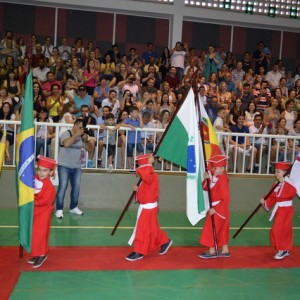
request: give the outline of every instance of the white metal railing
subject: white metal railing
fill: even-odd
[[[230,174],[240,173],[239,174],[270,174],[274,173],[272,161],[285,160],[293,161],[298,154],[295,141],[298,142],[300,137],[263,134],[220,133],[217,133],[219,141],[222,141],[222,147],[224,154],[230,157],[227,170]],[[36,147],[39,142],[42,148],[40,154],[57,159],[60,145],[59,140],[60,127],[68,127],[73,128],[70,124],[35,122],[35,129],[39,126],[44,126],[46,135],[44,139],[35,138]],[[113,161],[113,170],[124,171],[134,170],[135,166],[128,165],[127,150],[127,143],[126,132],[132,130],[128,128],[119,128],[116,133],[116,149]],[[102,135],[100,127],[96,125],[90,125],[86,128],[93,129],[96,142],[93,158],[93,166],[88,168],[88,153],[83,150],[82,161],[82,168],[93,170],[108,170],[108,151],[107,147],[103,147],[101,157],[98,157],[99,143],[99,139]],[[0,125],[2,125],[13,134],[14,142],[9,148],[10,156],[10,162],[6,158],[3,165],[6,167],[15,167],[16,161],[16,135],[19,130],[20,121],[8,121],[0,120]],[[160,137],[165,129],[147,128],[137,128],[136,131],[140,131],[142,135],[148,134],[153,135],[154,142],[151,150],[148,143],[143,143],[143,153],[150,153],[154,151]],[[178,166],[158,158],[155,161],[155,169],[164,172],[185,172]],[[245,143],[243,146],[238,147],[237,142],[235,144],[230,144],[230,137],[235,138],[238,142],[238,138],[249,138],[251,147],[247,148]],[[54,137],[47,141],[48,132],[47,127],[53,127],[56,133]],[[119,134],[125,131],[125,138]],[[102,160],[101,166],[97,163],[100,159]],[[137,151],[135,143],[134,155]],[[260,141],[263,147],[258,146]],[[107,140],[102,142],[107,145]],[[250,165],[250,170],[247,170]]]

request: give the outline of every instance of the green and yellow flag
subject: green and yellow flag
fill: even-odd
[[[17,167],[16,165],[17,175],[17,187],[19,219],[19,239],[20,243],[27,252],[31,252],[32,221],[33,222],[34,192],[34,135],[33,112],[33,102],[32,73],[30,72],[26,78],[25,95],[21,116],[21,127],[20,132],[17,137],[17,146],[16,159]]]
[[[5,155],[6,141],[6,130],[4,130],[2,137],[0,141],[0,174],[1,176],[2,167]]]

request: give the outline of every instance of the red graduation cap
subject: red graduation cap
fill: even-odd
[[[139,166],[140,165],[148,164],[148,162],[149,157],[150,157],[153,155],[150,153],[148,154],[147,154],[136,156],[136,158],[135,159]]]
[[[51,170],[55,168],[56,164],[56,161],[53,159],[39,155],[38,158],[37,165],[41,167],[47,168]]]
[[[290,168],[291,164],[290,162],[274,162],[274,165],[275,169],[278,169],[286,171]]]
[[[229,158],[228,156],[220,155],[215,155],[211,157],[206,161],[210,163],[212,168],[221,167],[226,167],[228,158]]]

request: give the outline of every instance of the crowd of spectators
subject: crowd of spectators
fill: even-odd
[[[246,50],[241,60],[235,59],[235,54],[219,46],[209,45],[207,49],[198,51],[178,41],[172,49],[164,48],[161,54],[156,53],[153,43],[147,43],[144,53],[137,53],[136,48],[130,48],[129,53],[120,53],[118,45],[114,45],[105,53],[90,40],[85,46],[81,38],[76,39],[70,45],[67,38],[62,38],[61,45],[55,47],[49,35],[40,42],[34,34],[28,42],[20,38],[15,39],[12,32],[8,31],[0,42],[0,120],[19,120],[26,77],[31,69],[33,73],[34,111],[36,121],[69,123],[74,124],[77,118],[83,118],[85,125],[99,125],[99,131],[89,130],[90,141],[94,148],[88,153],[88,167],[100,167],[103,147],[108,147],[109,163],[110,171],[115,151],[116,141],[110,134],[116,135],[116,131],[108,129],[118,124],[133,129],[137,127],[146,128],[165,128],[176,108],[183,100],[192,85],[197,88],[199,101],[203,103],[208,114],[217,131],[223,131],[279,134],[300,136],[300,64],[293,70],[286,70],[283,60],[272,57],[271,51],[262,40],[258,42],[256,51],[252,53]],[[127,153],[130,169],[132,165],[133,149],[138,153],[145,151],[153,151],[154,145],[160,138],[159,134],[143,133],[129,133],[118,129],[118,142],[123,154]],[[53,128],[38,126],[37,152],[50,145],[51,139],[57,134]],[[222,149],[226,150],[226,144],[231,150],[237,148],[247,150],[252,149],[249,142],[244,139],[240,141],[231,138],[228,143],[221,138]],[[253,165],[248,165],[246,170],[255,171],[259,164],[257,156]],[[262,145],[255,142],[255,150],[250,152],[256,157]],[[296,140],[296,145],[288,145],[299,153],[300,143]],[[98,148],[98,161],[94,162],[96,144]],[[15,142],[9,138],[8,147]],[[10,160],[8,148],[5,159]],[[277,151],[274,144],[272,155]],[[110,146],[105,144],[111,140]],[[276,62],[271,65],[271,59]],[[45,154],[49,155],[48,148]],[[122,166],[125,162],[123,157]]]

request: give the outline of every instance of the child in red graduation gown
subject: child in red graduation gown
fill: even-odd
[[[278,185],[272,193],[266,200],[263,198],[259,201],[268,212],[272,207],[274,207],[269,220],[271,221],[274,217],[274,222],[270,232],[270,237],[271,243],[275,248],[277,252],[274,257],[275,259],[280,260],[290,255],[290,251],[292,248],[293,241],[292,220],[294,214],[294,210],[293,206],[292,201],[295,196],[297,192],[294,182],[289,178],[283,176],[290,167],[290,162],[276,162],[275,165],[275,176],[279,183]],[[276,184],[274,182],[273,186]]]
[[[53,176],[56,163],[56,161],[47,157],[39,156],[37,161],[38,167],[37,174],[35,177],[35,188],[34,205],[33,226],[32,237],[31,254],[32,258],[28,262],[34,268],[38,268],[46,261],[48,253],[48,243],[50,230],[51,220],[51,216],[53,209],[53,205],[55,200],[56,192],[54,187],[50,180],[50,176]]]
[[[209,210],[204,224],[199,243],[209,248],[207,252],[200,254],[199,257],[205,259],[209,259],[218,257],[230,257],[230,253],[228,248],[229,236],[229,204],[230,200],[229,189],[229,183],[228,176],[225,169],[226,167],[228,157],[221,155],[215,155],[208,160],[211,168],[211,174],[206,173],[204,174],[203,189],[207,191],[207,177],[209,180],[211,195],[212,206]],[[212,215],[214,215],[214,220],[216,232],[216,235],[218,246],[222,248],[220,252],[216,254],[212,225]]]
[[[172,242],[164,231],[160,228],[157,217],[158,213],[159,183],[158,176],[155,172],[153,167],[154,157],[150,154],[146,154],[135,157],[139,166],[136,170],[136,174],[142,179],[142,181],[138,188],[135,184],[134,189],[136,191],[135,200],[140,203],[135,227],[132,235],[129,241],[130,246],[133,242],[133,252],[126,256],[126,260],[131,261],[135,261],[141,259],[148,254],[148,252],[160,249],[158,254],[162,255],[166,253],[172,244]]]

